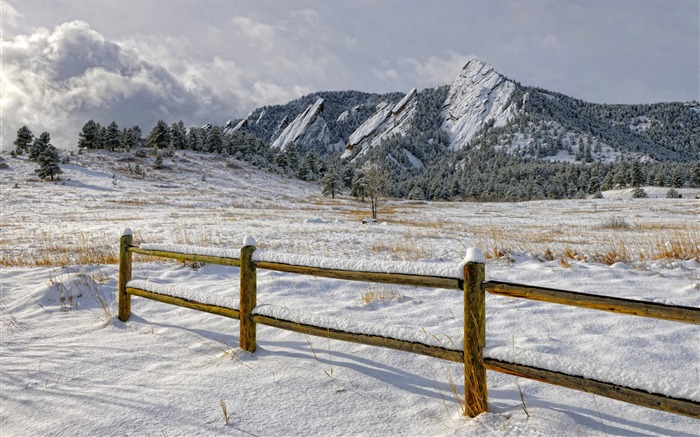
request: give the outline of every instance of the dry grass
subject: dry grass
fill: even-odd
[[[220,399],[220,412],[222,415],[224,419],[226,427],[230,425],[231,418],[231,414],[228,411],[227,405],[223,399]]]
[[[32,238],[34,249],[16,247],[5,243],[0,249],[0,266],[5,267],[65,267],[69,265],[116,264],[118,260],[118,254],[117,245],[106,235],[95,235],[82,232],[76,235],[74,240],[68,240],[74,234],[66,235],[57,235],[45,231],[41,232],[35,232]]]
[[[377,302],[389,302],[391,301],[400,302],[404,299],[404,295],[394,290],[389,289],[382,287],[373,286],[366,291],[362,293],[358,299],[358,301],[367,305]]]

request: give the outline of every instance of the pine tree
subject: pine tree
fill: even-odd
[[[190,150],[197,151],[202,151],[204,148],[204,137],[201,128],[197,127],[190,127],[189,129],[187,143]]]
[[[156,156],[153,168],[158,169],[164,168],[163,167],[163,156],[161,152],[162,151],[158,151]]]
[[[692,166],[690,173],[690,186],[694,188],[700,188],[700,164],[696,163]]]
[[[666,198],[671,198],[675,199],[680,198],[682,197],[680,193],[676,190],[674,188],[670,188],[667,192],[666,194]]]
[[[408,198],[412,200],[425,200],[425,195],[423,189],[417,184],[413,186],[408,195]]]
[[[322,187],[322,192],[324,196],[330,196],[334,199],[336,194],[340,193],[341,185],[342,183],[339,175],[335,167],[331,167],[324,175],[321,181]]]
[[[139,126],[137,124],[131,128],[127,129],[122,138],[122,143],[125,148],[131,150],[140,148],[143,145],[142,132]]]
[[[59,164],[60,160],[57,149],[52,144],[47,144],[42,150],[41,154],[38,158],[38,160],[40,167],[35,171],[41,180],[49,176],[53,181],[55,176],[57,176],[63,173],[58,164]]]
[[[633,190],[632,195],[633,198],[647,198],[648,196],[646,192],[643,188],[638,187]]]
[[[188,149],[187,138],[187,132],[183,121],[181,120],[172,124],[171,129],[171,135],[172,147],[179,150],[184,150]]]
[[[223,153],[225,148],[225,143],[223,133],[219,126],[212,126],[208,133],[206,140],[206,147],[208,152],[213,153]]]
[[[96,149],[101,147],[100,140],[100,134],[101,126],[93,120],[89,120],[83,127],[79,134],[78,145],[79,149]]]
[[[116,122],[112,121],[107,127],[105,132],[105,136],[103,139],[103,147],[114,151],[122,146],[122,135]]]
[[[364,169],[360,168],[355,170],[352,181],[351,186],[351,192],[352,196],[360,198],[362,202],[364,202],[366,194],[367,183]]]
[[[38,160],[43,153],[46,148],[50,145],[50,135],[48,132],[44,132],[37,138],[35,138],[29,151],[29,160]]]
[[[630,183],[632,187],[639,187],[641,184],[641,172],[640,165],[639,161],[634,160],[631,166],[630,173]]]
[[[673,172],[672,179],[672,187],[675,188],[682,188],[683,184],[683,175],[680,167],[678,166],[677,165]]]
[[[170,146],[171,140],[170,130],[167,124],[163,120],[159,120],[156,125],[152,130],[149,135],[147,142],[147,147],[154,148],[162,149],[166,148]]]
[[[20,128],[17,132],[17,136],[13,144],[17,147],[15,150],[17,155],[22,155],[25,151],[29,151],[34,138],[32,131],[25,125]]]

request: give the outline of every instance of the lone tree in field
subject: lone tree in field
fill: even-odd
[[[35,171],[41,180],[49,176],[53,181],[55,176],[57,176],[63,173],[58,164],[59,164],[60,160],[57,149],[52,144],[47,144],[43,149],[41,154],[37,160],[39,163],[40,167]]]
[[[339,175],[337,172],[335,167],[331,167],[324,175],[321,181],[322,187],[322,194],[325,196],[330,196],[334,199],[336,194],[341,192],[340,191],[342,183]]]
[[[17,155],[22,155],[25,151],[29,151],[29,150],[34,139],[34,136],[31,130],[25,125],[20,128],[17,132],[17,137],[13,143],[16,147],[15,151]]]
[[[369,199],[372,216],[373,220],[377,218],[379,207],[384,203],[385,197],[389,189],[390,179],[388,171],[381,168],[378,165],[369,163],[362,168],[364,183],[364,196]]]

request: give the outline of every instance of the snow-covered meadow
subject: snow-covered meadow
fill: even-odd
[[[116,320],[117,248],[122,229],[132,227],[137,243],[176,243],[238,250],[245,236],[252,235],[265,251],[369,262],[392,261],[430,264],[432,269],[458,265],[468,247],[479,247],[488,255],[486,278],[695,307],[700,307],[700,201],[694,199],[700,190],[681,190],[684,199],[664,199],[666,189],[648,187],[649,199],[631,199],[628,191],[606,192],[606,199],[509,203],[443,203],[391,201],[385,205],[378,224],[361,224],[369,208],[352,198],[322,198],[319,186],[256,170],[232,159],[187,153],[166,161],[166,170],[146,169],[145,179],[129,173],[124,154],[92,153],[73,157],[59,183],[38,182],[33,175],[34,163],[6,156],[8,168],[0,170],[1,209],[0,276],[0,435],[699,435],[696,420],[507,375],[488,372],[490,412],[471,420],[461,416],[455,394],[463,391],[462,368],[456,364],[407,353],[308,336],[258,325],[258,349],[253,355],[238,349],[238,321],[134,297],[131,318],[126,324]],[[700,329],[695,326],[487,295],[487,355],[700,401]],[[259,270],[257,302],[339,323],[365,324],[418,333],[449,342],[461,338],[462,294],[443,290],[338,281]],[[231,267],[172,262],[135,257],[134,277],[172,286],[186,284],[189,291],[234,300],[238,293],[238,269]],[[227,426],[222,404],[230,417]]]

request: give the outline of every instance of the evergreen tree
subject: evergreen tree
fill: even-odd
[[[163,154],[160,152],[162,151],[158,151],[156,156],[153,168],[158,169],[164,168],[163,167]]]
[[[29,160],[38,160],[43,153],[46,148],[50,145],[50,135],[48,132],[44,132],[37,138],[35,138],[30,148],[29,155]]]
[[[17,155],[22,155],[25,151],[29,151],[34,138],[32,131],[25,125],[20,128],[17,132],[17,137],[13,143],[16,147],[15,151]]]
[[[78,145],[79,149],[96,149],[101,147],[100,140],[100,132],[101,126],[93,120],[89,120],[83,127],[79,134]]]
[[[680,198],[682,197],[680,193],[676,190],[674,188],[670,188],[667,192],[666,194],[666,198],[674,198],[672,199]]]
[[[189,129],[187,143],[190,149],[194,151],[202,151],[204,148],[204,136],[200,127],[190,127]]]
[[[206,138],[206,148],[208,152],[213,153],[223,153],[225,149],[225,142],[222,130],[219,126],[212,126],[209,131]]]
[[[172,124],[171,129],[171,135],[172,147],[179,150],[184,150],[188,149],[187,140],[187,132],[183,121],[181,120]]]
[[[367,182],[364,169],[360,168],[355,170],[352,181],[351,188],[351,192],[352,196],[360,198],[363,203],[366,195],[367,187]]]
[[[643,188],[638,187],[633,190],[632,195],[633,198],[647,198],[648,196],[646,192]]]
[[[300,179],[310,181],[316,180],[319,169],[320,164],[316,152],[311,148],[304,156],[299,166],[298,174],[297,175]]]
[[[53,181],[55,176],[57,176],[63,173],[58,164],[59,164],[60,160],[57,149],[52,144],[47,144],[42,150],[41,154],[38,158],[38,160],[40,167],[34,171],[42,180],[49,176]]]
[[[630,183],[632,187],[639,187],[641,184],[641,179],[642,181],[641,174],[640,164],[639,161],[634,160],[631,166],[630,173]]]
[[[675,188],[682,188],[683,184],[683,176],[681,168],[677,165],[673,172],[672,177],[672,187]]]
[[[330,196],[334,199],[336,194],[340,193],[342,183],[339,175],[335,167],[331,167],[324,175],[321,181],[322,187],[322,192],[324,196]]]
[[[139,126],[136,125],[131,128],[127,129],[123,136],[122,141],[123,146],[127,149],[132,150],[140,148],[143,145],[142,132]]]
[[[425,200],[425,196],[424,191],[418,184],[415,184],[411,190],[408,195],[408,198],[412,200]]]
[[[690,186],[694,188],[700,188],[700,165],[699,163],[695,163],[691,168],[690,175]]]
[[[102,141],[103,141],[103,147],[108,149],[114,152],[117,148],[121,148],[122,142],[122,135],[116,122],[112,121],[108,126],[105,131],[105,136]]]
[[[170,130],[167,124],[163,120],[159,120],[156,125],[152,130],[149,135],[147,142],[147,147],[154,148],[163,149],[169,147],[171,143],[171,139]]]

